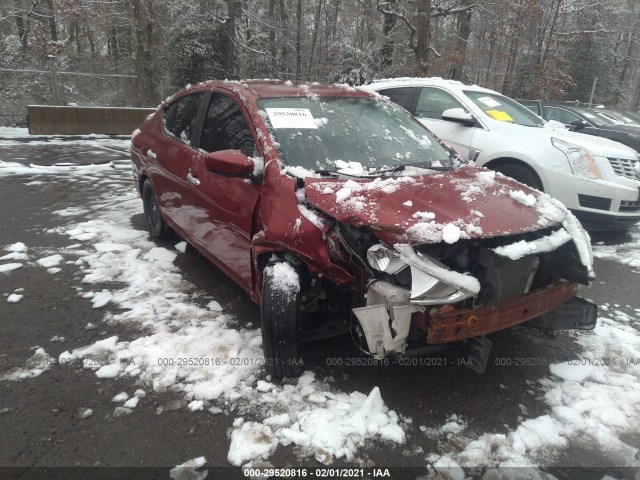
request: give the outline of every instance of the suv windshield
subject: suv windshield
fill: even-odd
[[[429,131],[416,121],[403,109],[389,102],[377,99],[346,97],[292,97],[264,99],[258,102],[266,122],[278,143],[285,162],[289,165],[310,170],[364,175],[387,170],[400,170],[409,165],[431,168],[451,168],[453,164],[450,154]]]
[[[544,121],[528,109],[519,103],[507,97],[500,95],[483,92],[473,91],[464,91],[465,95],[469,98],[486,114],[493,119],[525,126],[531,126],[540,127],[544,126]]]

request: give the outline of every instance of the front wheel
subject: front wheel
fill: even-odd
[[[166,239],[169,235],[169,228],[162,216],[155,193],[149,180],[145,180],[143,185],[142,196],[145,216],[147,220],[149,233],[154,239]]]
[[[524,184],[543,192],[543,186],[537,174],[531,169],[523,165],[515,164],[504,164],[496,167],[495,170]]]
[[[281,260],[267,264],[263,272],[260,309],[263,347],[267,372],[276,378],[300,376],[304,368],[302,356],[301,327],[299,301],[300,291],[299,276],[294,267],[288,262]]]

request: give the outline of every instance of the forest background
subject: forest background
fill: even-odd
[[[27,104],[54,104],[49,67],[56,66],[63,104],[114,106],[153,106],[184,85],[208,79],[272,78],[362,84],[374,79],[402,76],[440,76],[494,89],[514,98],[588,101],[597,76],[593,102],[636,110],[640,108],[640,0],[325,0],[0,0],[0,125],[24,125]]]

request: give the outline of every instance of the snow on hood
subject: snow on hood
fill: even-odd
[[[469,165],[459,169],[420,176],[349,180],[306,178],[305,191],[308,202],[340,222],[371,228],[382,241],[388,244],[453,243],[462,238],[480,238],[522,233],[561,223],[566,215],[566,210],[560,203],[541,193],[502,175],[473,165]]]

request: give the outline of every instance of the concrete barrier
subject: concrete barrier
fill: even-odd
[[[33,135],[49,135],[53,134],[68,135],[102,134],[121,135],[129,135],[156,109],[150,108],[94,107],[72,106],[28,105],[27,110],[29,133]]]

